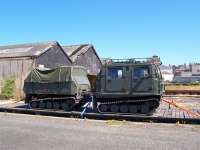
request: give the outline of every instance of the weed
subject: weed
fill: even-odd
[[[5,81],[3,86],[1,90],[0,99],[9,99],[14,97],[15,89],[15,77],[11,77],[6,80]]]

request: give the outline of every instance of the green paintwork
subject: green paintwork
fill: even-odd
[[[116,62],[105,64],[102,68],[100,73],[98,74],[96,83],[95,96],[98,98],[108,98],[133,97],[154,96],[161,96],[163,92],[163,90],[162,77],[158,66],[155,64],[148,62],[137,62],[132,61],[128,62]]]
[[[65,95],[76,95],[80,96],[83,91],[85,92],[90,91],[90,85],[85,68],[78,66],[65,66],[57,68],[45,70],[33,69],[24,82],[24,92],[27,94],[46,94]]]

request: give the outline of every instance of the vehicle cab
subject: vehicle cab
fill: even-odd
[[[138,61],[135,59],[129,59],[125,60],[113,60],[108,63],[107,63],[102,67],[101,71],[97,77],[96,86],[96,91],[97,97],[109,97],[113,96],[120,97],[130,97],[144,95],[148,96],[149,95],[160,95],[162,92],[162,77],[158,66],[150,61],[146,60],[147,61]]]

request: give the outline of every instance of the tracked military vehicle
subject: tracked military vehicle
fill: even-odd
[[[93,110],[103,114],[105,113],[136,114],[149,114],[155,110],[159,105],[163,90],[162,79],[160,71],[157,65],[151,59],[141,60],[139,61],[135,59],[129,59],[127,60],[111,60],[104,65],[101,70],[96,79],[95,85],[91,85],[95,89],[91,89],[91,86],[87,76],[86,69],[79,66],[66,66],[53,69],[33,69],[24,82],[24,91],[26,95],[25,101],[32,108],[63,110],[68,111],[76,109],[78,110],[92,99]]]
[[[114,113],[133,114],[138,113],[145,114],[149,114],[155,110],[159,105],[161,97],[163,92],[162,77],[159,68],[153,60],[154,59],[128,59],[126,60],[111,60],[102,67],[101,71],[97,77],[95,93],[96,106],[99,113]]]
[[[33,69],[24,82],[24,91],[26,95],[25,102],[26,103],[32,108],[53,109],[62,109],[68,111],[69,111],[75,108],[75,106],[79,105],[85,102],[83,101],[87,98],[83,98],[89,94],[87,93],[91,90],[89,81],[87,77],[87,73],[85,68],[78,66],[64,66],[59,68],[51,69]]]

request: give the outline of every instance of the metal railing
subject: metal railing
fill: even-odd
[[[129,63],[140,64],[144,63],[149,64],[156,64],[156,63],[160,64],[160,61],[156,60],[158,59],[150,58],[129,58],[125,59],[110,59],[104,60],[105,64],[120,63]]]

